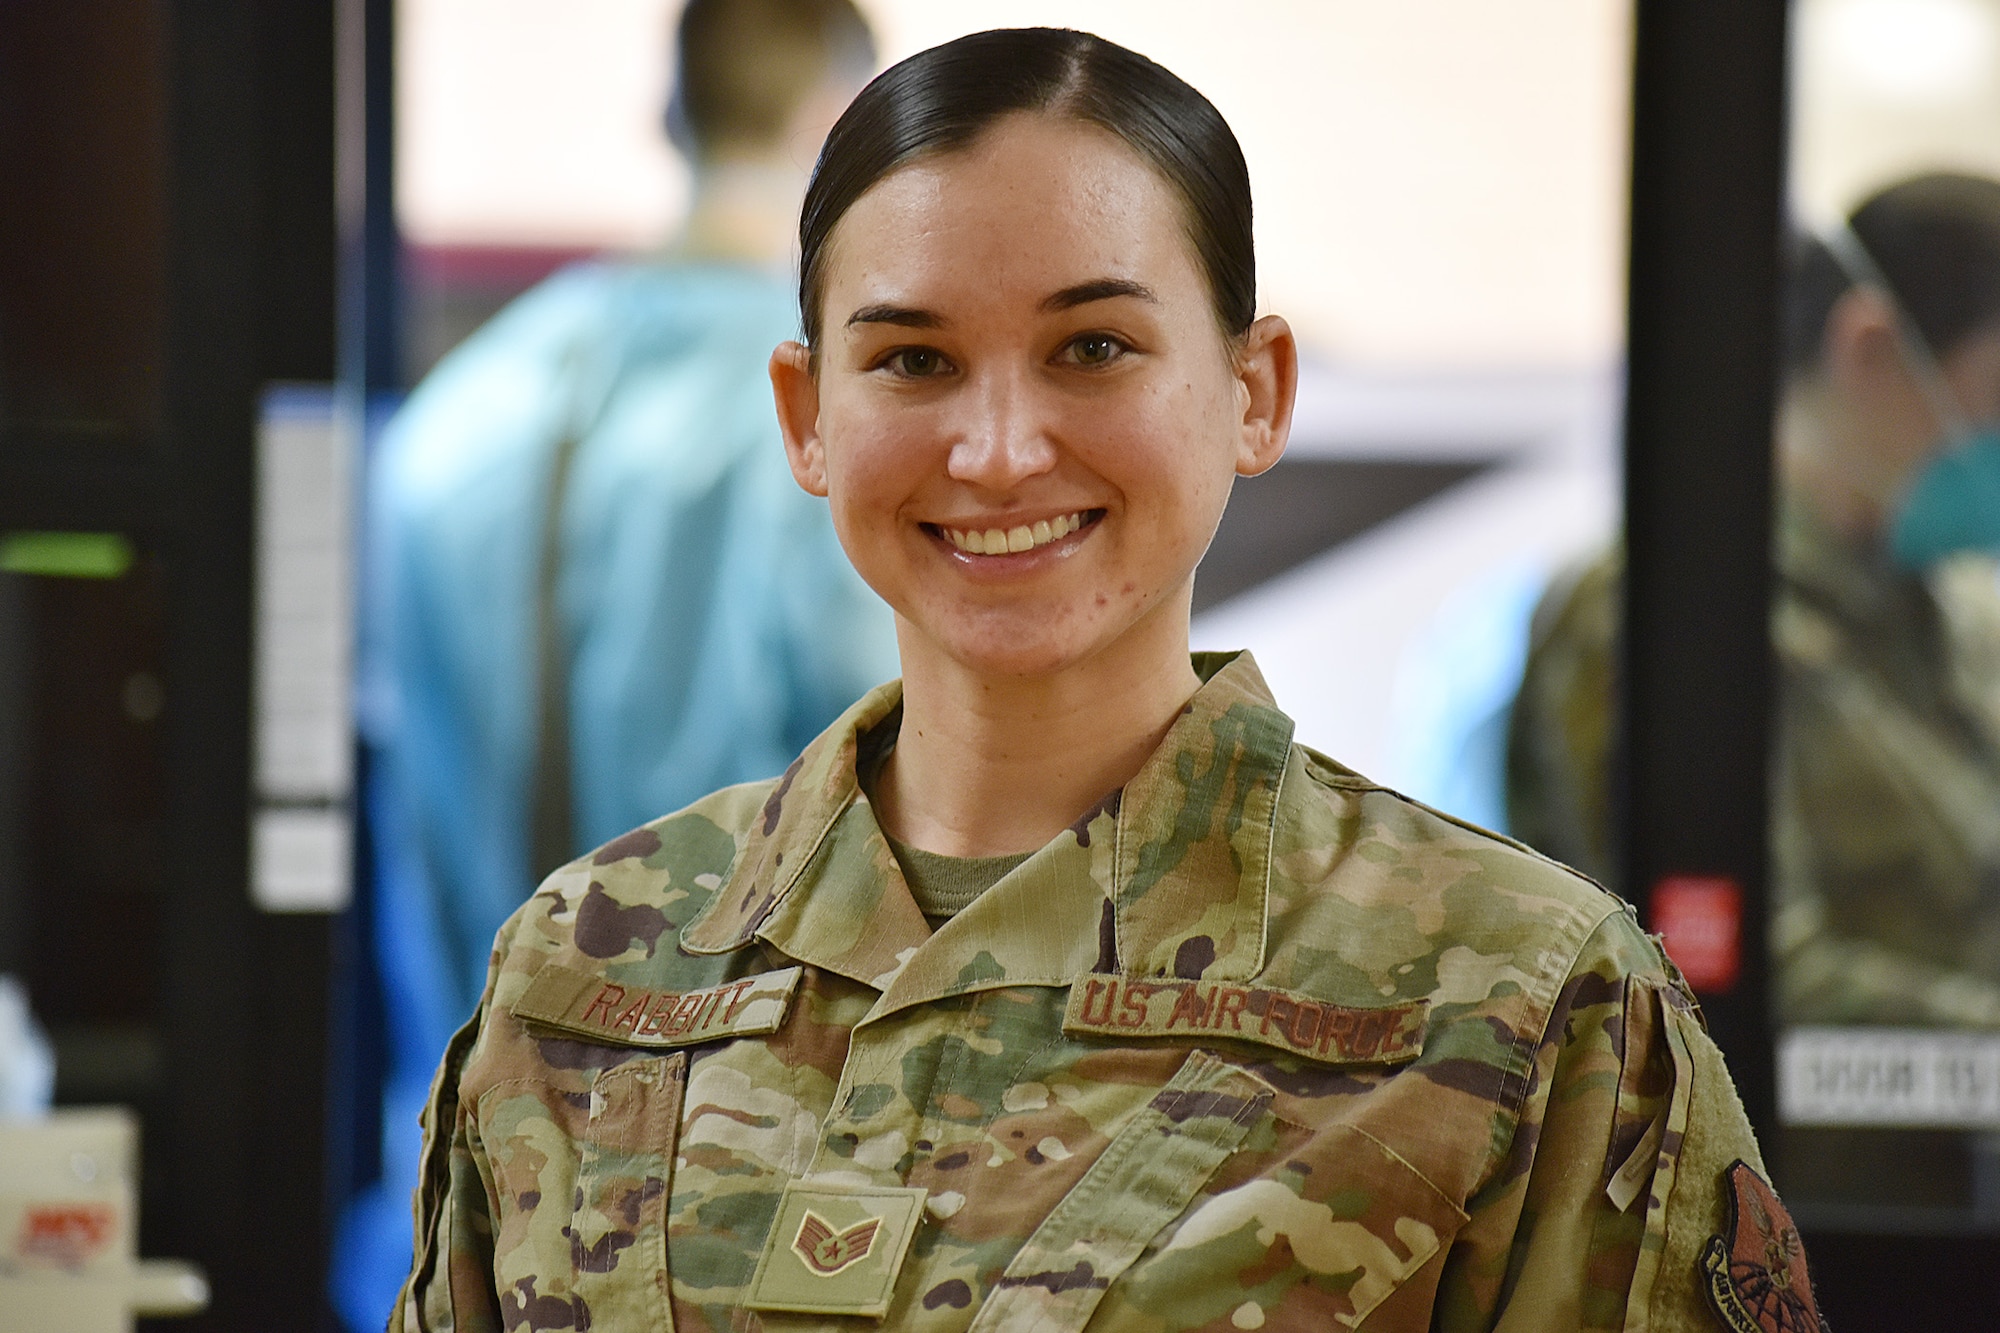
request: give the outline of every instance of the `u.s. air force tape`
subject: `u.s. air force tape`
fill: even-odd
[[[665,1048],[774,1032],[782,1025],[802,970],[794,966],[684,992],[658,991],[611,982],[602,975],[551,963],[541,968],[511,1012],[534,1026],[580,1036],[599,1043]]]
[[[1219,1038],[1257,1043],[1326,1063],[1401,1063],[1420,1055],[1428,1005],[1422,1000],[1387,1006],[1353,1007],[1319,1001],[1300,993],[1254,985],[1167,978],[1136,978],[1094,973],[1080,978],[1072,985],[1064,1020],[1065,1033],[1107,1036],[1212,1039]]]

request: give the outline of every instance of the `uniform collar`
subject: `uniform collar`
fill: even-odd
[[[1195,654],[1194,667],[1204,682],[1136,776],[932,935],[913,899],[855,775],[861,737],[877,726],[899,724],[900,683],[883,686],[865,697],[808,747],[781,779],[747,834],[731,872],[708,907],[681,934],[685,951],[708,954],[732,951],[757,938],[789,956],[883,990],[882,1011],[971,991],[1015,985],[1067,985],[1088,970],[1228,980],[1252,978],[1263,967],[1272,840],[1294,724],[1278,708],[1249,654]]]

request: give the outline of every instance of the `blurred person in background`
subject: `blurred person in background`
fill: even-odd
[[[2000,590],[1993,553],[2000,550],[2000,182],[1942,173],[1909,180],[1870,197],[1841,230],[1798,243],[1786,307],[1786,373],[1776,425],[1779,505],[1772,635],[1777,663],[1772,842],[1774,933],[1780,1021],[2000,1027]],[[1526,677],[1512,717],[1507,780],[1511,831],[1532,845],[1617,887],[1610,810],[1622,572],[1616,552],[1550,589],[1537,611]]]
[[[797,334],[790,249],[799,200],[826,130],[874,70],[874,40],[851,0],[691,0],[681,15],[667,133],[694,166],[692,210],[678,236],[654,257],[575,264],[525,294],[443,360],[385,431],[371,476],[370,636],[376,651],[366,729],[376,757],[370,812],[378,866],[377,942],[392,1028],[382,1187],[349,1216],[336,1278],[337,1300],[351,1324],[381,1328],[407,1263],[422,1094],[452,1030],[476,1005],[495,931],[547,872],[593,845],[721,786],[774,775],[857,696],[896,673],[892,618],[840,553],[825,502],[802,493],[789,477],[765,372],[771,346]]]

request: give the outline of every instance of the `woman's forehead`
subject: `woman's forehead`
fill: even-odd
[[[825,271],[829,296],[878,300],[916,294],[872,290],[884,287],[938,289],[1014,289],[1035,299],[1081,282],[1110,277],[1129,279],[1164,292],[1200,279],[1177,197],[1161,175],[1112,133],[1090,124],[1045,114],[1009,116],[964,150],[924,157],[892,172],[858,199],[833,232]],[[835,323],[847,312],[828,309]]]

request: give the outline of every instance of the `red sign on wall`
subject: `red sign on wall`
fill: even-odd
[[[1735,880],[1722,876],[1675,875],[1661,878],[1654,885],[1650,903],[1651,927],[1662,936],[1667,953],[1696,992],[1723,993],[1733,989],[1741,972],[1742,891]]]
[[[14,1248],[19,1259],[65,1269],[78,1269],[96,1257],[113,1238],[117,1215],[109,1204],[83,1202],[34,1203],[26,1207]]]

